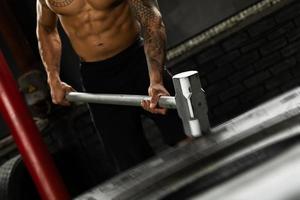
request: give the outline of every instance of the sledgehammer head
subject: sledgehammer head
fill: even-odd
[[[175,89],[176,95],[175,95],[177,110],[179,115],[183,122],[184,129],[186,134],[191,137],[200,137],[204,133],[210,133],[210,126],[207,113],[208,111],[207,103],[203,89],[202,89],[199,75],[197,71],[187,71],[173,76],[173,82]]]

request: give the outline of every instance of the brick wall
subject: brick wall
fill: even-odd
[[[212,126],[221,123],[256,106],[261,103],[271,98],[295,87],[300,84],[300,68],[299,64],[300,60],[300,31],[300,2],[296,1],[295,2],[261,19],[211,46],[192,56],[183,62],[172,67],[171,71],[174,73],[191,69],[195,69],[199,71],[204,89],[206,91],[209,109],[209,116]]]

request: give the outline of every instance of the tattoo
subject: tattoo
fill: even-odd
[[[56,7],[65,7],[71,4],[74,0],[48,0],[50,5]]]
[[[151,76],[151,72],[157,72],[162,73],[166,58],[166,36],[165,29],[159,9],[156,0],[130,0],[130,5],[142,27],[142,34],[145,41],[145,50],[147,58],[149,70]]]

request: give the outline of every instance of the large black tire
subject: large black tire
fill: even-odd
[[[3,200],[38,200],[40,199],[32,180],[29,175],[25,166],[20,156],[17,156],[9,160],[0,167],[0,199]]]

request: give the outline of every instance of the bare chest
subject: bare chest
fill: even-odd
[[[65,15],[75,15],[81,13],[82,11],[94,9],[92,10],[100,10],[98,11],[111,9],[125,2],[127,0],[46,0],[46,2],[49,8],[53,11],[58,14]]]

